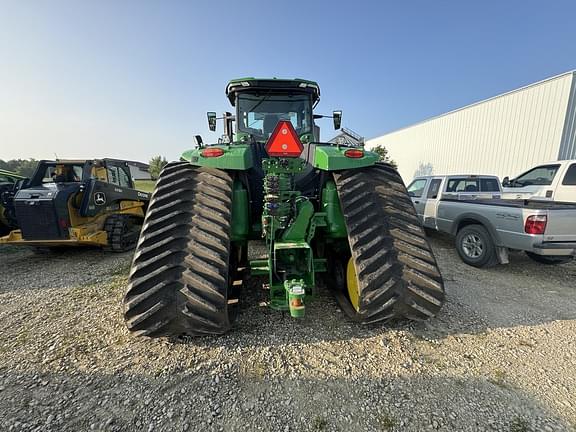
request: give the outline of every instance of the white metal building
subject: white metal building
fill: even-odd
[[[473,174],[493,174],[501,177],[517,175],[528,168],[539,163],[561,159],[576,159],[576,71],[571,71],[470,105],[366,141],[367,149],[379,144],[387,148],[392,159],[396,161],[404,181],[409,182],[416,175],[468,173]]]

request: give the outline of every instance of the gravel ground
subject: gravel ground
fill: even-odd
[[[131,255],[79,249],[55,254],[38,255],[24,249],[0,248],[0,430],[219,431],[251,430],[274,431],[575,431],[576,419],[576,263],[553,267],[534,263],[521,254],[512,255],[511,264],[484,271],[463,265],[447,238],[435,236],[431,239],[447,285],[448,300],[439,317],[424,324],[396,323],[387,326],[363,327],[347,321],[327,292],[321,292],[320,299],[307,308],[307,318],[299,322],[259,305],[259,293],[251,293],[233,332],[223,337],[186,340],[147,340],[130,337],[123,324],[121,302]]]

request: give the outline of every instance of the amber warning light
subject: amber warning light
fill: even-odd
[[[299,157],[303,150],[303,146],[299,138],[290,121],[280,121],[277,125],[270,137],[265,147],[266,151],[270,157]]]

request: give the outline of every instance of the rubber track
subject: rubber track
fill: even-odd
[[[129,279],[128,290],[124,300],[125,308],[125,319],[128,329],[136,335],[155,337],[173,335],[217,335],[226,332],[231,325],[228,313],[228,284],[232,190],[232,179],[226,172],[215,169],[195,167],[186,162],[175,162],[167,165],[161,173],[152,196],[135,254]]]
[[[136,243],[135,240],[129,244],[123,247],[122,243],[124,235],[132,235],[137,236],[137,233],[133,232],[129,233],[124,233],[124,226],[130,222],[130,217],[126,215],[116,214],[117,215],[112,215],[107,218],[105,224],[105,230],[108,236],[108,245],[105,249],[115,252],[124,252],[133,249]]]
[[[359,310],[355,311],[351,306],[343,309],[354,319],[367,323],[403,318],[415,320],[424,320],[436,315],[444,302],[444,289],[441,275],[412,203],[401,178],[392,166],[381,162],[371,167],[335,173],[334,176],[347,226],[349,243],[358,275],[360,298]]]

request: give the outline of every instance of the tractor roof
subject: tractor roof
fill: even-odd
[[[246,77],[231,80],[226,87],[226,94],[233,106],[235,105],[235,96],[237,92],[260,90],[265,91],[276,90],[280,92],[296,92],[312,94],[312,102],[315,103],[320,97],[320,91],[318,83],[311,81],[297,78],[293,79],[263,78]]]
[[[25,177],[10,171],[0,169],[0,175],[5,175],[3,176],[11,177],[17,179],[24,179]]]

